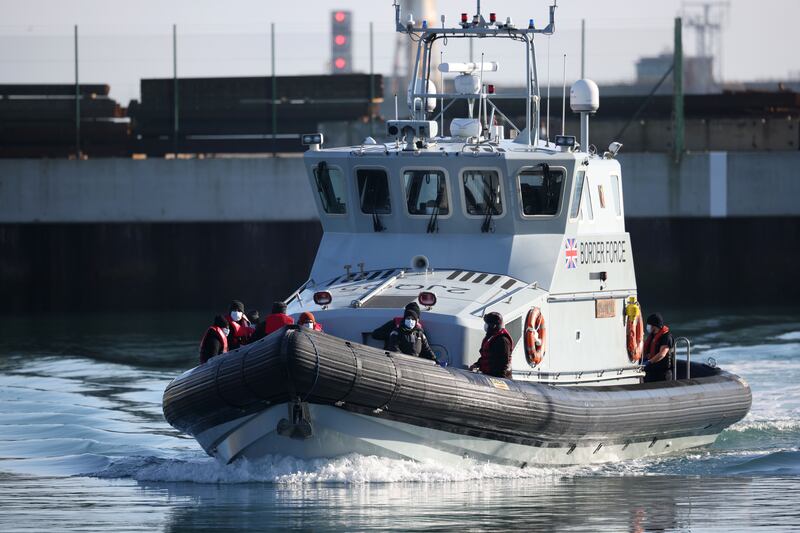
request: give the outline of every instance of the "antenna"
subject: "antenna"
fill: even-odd
[[[551,61],[550,56],[550,45],[551,41],[550,36],[548,36],[547,45],[547,90],[546,133],[547,141],[549,144],[550,136],[550,131],[549,127],[550,123],[550,89],[551,85],[550,70],[550,65]]]
[[[440,81],[440,89],[442,96],[440,99],[440,137],[444,138],[444,91],[443,72],[439,69]],[[444,63],[443,60],[443,50],[440,50],[440,65]],[[444,15],[442,15],[442,23],[444,27]]]
[[[398,101],[398,97],[396,92],[394,95],[395,120],[399,120]]]
[[[483,109],[485,105],[485,94],[483,82],[484,52],[482,52],[481,55],[480,81],[480,98],[479,103],[478,116],[479,122],[483,122]],[[478,7],[481,2],[478,0]],[[482,132],[485,125],[481,128]]]
[[[567,56],[565,53],[563,56],[563,76],[562,99],[562,131],[561,135],[564,136],[565,134],[565,114],[566,92],[566,62]]]

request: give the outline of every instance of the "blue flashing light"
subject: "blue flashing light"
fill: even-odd
[[[428,25],[427,20],[423,20],[422,23],[422,29],[427,29],[428,27]]]
[[[529,24],[528,29],[534,29],[534,19],[529,19]]]

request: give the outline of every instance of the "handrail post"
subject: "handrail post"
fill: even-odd
[[[690,367],[691,363],[691,345],[690,340],[686,337],[679,337],[675,342],[675,352],[673,363],[673,379],[677,381],[677,347],[680,342],[685,342],[686,346],[686,379],[690,379],[691,373]]]

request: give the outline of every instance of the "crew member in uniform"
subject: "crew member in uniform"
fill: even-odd
[[[485,336],[481,344],[479,360],[470,366],[470,370],[478,369],[481,373],[492,376],[511,379],[511,356],[513,348],[513,340],[505,328],[502,315],[496,312],[491,312],[484,315],[484,324]]]
[[[228,351],[228,336],[230,332],[229,325],[225,317],[218,315],[214,318],[214,323],[208,328],[201,341],[199,349],[200,363],[203,364],[213,357]]]
[[[388,349],[388,343],[390,334],[398,327],[399,327],[404,319],[404,316],[396,316],[371,332],[371,337],[376,340],[380,340],[384,341],[384,349]],[[419,318],[421,311],[419,306],[416,302],[412,301],[405,306],[404,313],[409,310],[413,310]],[[424,331],[424,327],[419,319],[416,324],[418,328]]]
[[[674,340],[669,328],[664,322],[663,318],[660,314],[656,313],[649,316],[646,323],[647,336],[643,349],[645,373],[644,382],[668,381],[672,379],[672,359],[671,354],[674,349]]]
[[[394,328],[387,341],[387,350],[396,352],[398,351],[408,355],[416,356],[436,361],[435,353],[431,349],[425,334],[421,327],[419,327],[419,314],[413,309],[406,309],[401,323]]]

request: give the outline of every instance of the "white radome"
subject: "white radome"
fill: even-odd
[[[595,113],[599,107],[599,89],[597,85],[593,80],[587,79],[580,79],[573,84],[570,89],[570,106],[573,112],[584,112]]]

